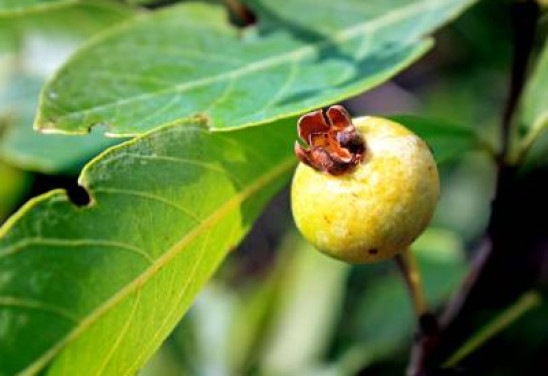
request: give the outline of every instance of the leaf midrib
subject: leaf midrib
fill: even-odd
[[[369,29],[373,30],[398,21],[406,16],[421,12],[432,7],[433,8],[444,3],[433,3],[430,1],[424,1],[418,4],[414,3],[393,11],[384,16],[379,17],[371,21],[356,25],[337,33],[332,37],[309,45],[304,46],[280,55],[264,59],[246,65],[241,68],[228,71],[212,76],[183,83],[167,88],[122,99],[87,108],[57,116],[55,121],[60,121],[110,108],[135,102],[143,101],[155,96],[175,92],[181,93],[186,91],[231,79],[241,77],[247,74],[267,69],[278,64],[288,62],[294,59],[302,58],[319,50],[324,46],[336,42],[345,42],[361,34]],[[47,128],[48,120],[43,123],[40,113],[34,126],[38,129]],[[45,91],[42,95],[44,98]]]
[[[67,344],[76,339],[89,327],[104,315],[117,306],[121,301],[132,293],[154,276],[168,263],[180,253],[189,244],[195,239],[225,217],[229,213],[250,197],[255,193],[266,186],[280,176],[289,171],[295,164],[295,157],[287,158],[275,168],[261,176],[246,188],[230,199],[216,211],[206,218],[197,226],[192,230],[186,234],[176,243],[172,246],[147,269],[127,285],[109,299],[89,313],[86,318],[80,321],[76,327],[39,358],[22,371],[19,375],[32,375],[37,373],[63,349]]]

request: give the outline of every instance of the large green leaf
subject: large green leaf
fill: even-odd
[[[110,124],[112,134],[122,135],[138,134],[163,124],[198,117],[206,120],[211,128],[227,129],[265,123],[335,102],[359,93],[383,82],[421,56],[432,43],[423,37],[454,17],[474,0],[374,0],[367,1],[351,0],[323,3],[301,0],[256,0],[250,6],[258,11],[259,24],[242,31],[229,25],[224,9],[210,4],[188,3],[166,9],[127,23],[88,44],[65,65],[43,91],[35,127],[52,132],[84,133],[95,124]]]
[[[211,133],[202,126],[188,124],[169,126],[110,149],[88,165],[79,179],[92,197],[91,205],[83,207],[74,206],[63,191],[54,191],[28,202],[0,231],[0,374],[31,373],[41,370],[51,362],[48,373],[66,375],[133,374],[140,368],[165,338],[191,303],[196,293],[213,272],[230,248],[234,247],[249,228],[265,203],[286,181],[296,161],[291,152],[294,125],[293,121],[262,128],[254,128],[228,133]]]

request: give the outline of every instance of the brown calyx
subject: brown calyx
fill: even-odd
[[[300,161],[318,171],[323,171],[333,175],[340,175],[351,172],[363,159],[365,152],[365,142],[354,126],[347,111],[341,105],[333,105],[324,112],[319,110],[303,115],[298,122],[298,134],[308,147],[303,147],[297,140],[295,144],[295,152]]]

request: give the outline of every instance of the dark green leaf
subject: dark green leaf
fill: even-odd
[[[548,41],[542,50],[533,74],[530,80],[528,81],[523,100],[522,121],[528,131],[520,142],[517,160],[521,162],[527,155],[528,159],[527,164],[531,166],[539,163],[543,166],[546,162],[546,154],[548,150],[546,147],[546,137],[541,137],[543,132],[548,128],[548,90],[546,89],[548,86]]]
[[[255,128],[228,133],[210,133],[203,127],[189,124],[170,126],[110,149],[89,164],[82,173],[79,181],[89,192],[93,201],[87,207],[75,207],[63,191],[53,191],[28,203],[0,229],[0,344],[0,374],[12,374],[23,371],[34,374],[53,361],[47,373],[69,375],[134,374],[158,347],[188,308],[196,294],[224,257],[228,249],[234,247],[249,228],[268,199],[286,182],[296,161],[291,151],[295,120],[262,128]]]
[[[276,119],[294,115],[356,95],[383,82],[410,64],[425,52],[432,43],[424,36],[459,14],[473,0],[413,1],[409,0],[341,1],[318,4],[303,0],[289,1],[256,0],[251,3],[261,18],[258,25],[243,30],[232,27],[223,8],[209,4],[186,3],[137,19],[98,38],[79,51],[47,86],[43,92],[35,127],[59,132],[84,133],[95,124],[109,124],[113,135],[135,135],[163,124],[177,121],[190,121],[195,117],[206,119],[210,128],[229,129],[270,122]]]
[[[531,310],[538,307],[542,302],[542,295],[537,291],[531,290],[521,295],[521,297],[512,304],[497,315],[489,322],[469,338],[467,340],[443,365],[443,367],[455,367],[460,361],[476,351],[487,342],[513,324]]]
[[[548,41],[541,52],[533,74],[526,89],[523,102],[523,114],[522,118],[525,125],[530,128],[539,128],[548,126]]]
[[[399,116],[390,116],[390,118],[404,125],[426,141],[431,148],[436,160],[438,164],[446,162],[459,157],[466,152],[479,149],[484,146],[477,135],[472,129],[461,126],[442,120],[431,119],[409,115],[401,115]]]

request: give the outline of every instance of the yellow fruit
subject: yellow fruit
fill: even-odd
[[[310,162],[299,156],[306,163],[299,163],[292,182],[291,201],[292,211],[297,226],[306,239],[323,252],[338,259],[354,263],[370,263],[390,258],[406,248],[416,239],[429,223],[439,199],[439,179],[436,164],[426,143],[402,125],[389,120],[372,117],[361,117],[351,120],[365,145],[362,159],[347,172],[333,174],[310,167]],[[296,149],[303,149],[297,145]]]

